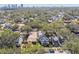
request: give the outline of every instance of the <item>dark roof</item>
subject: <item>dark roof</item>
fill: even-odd
[[[70,27],[74,29],[71,31],[75,32],[79,32],[79,25],[74,25]]]

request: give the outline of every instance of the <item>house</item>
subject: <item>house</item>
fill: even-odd
[[[79,18],[77,19],[72,20],[72,23],[75,24],[79,24]]]
[[[31,20],[35,19],[31,17],[32,18],[28,18]]]
[[[79,19],[79,16],[74,16],[75,19]]]
[[[26,25],[24,24],[18,23],[20,24],[16,24],[19,26],[18,30],[19,30],[24,26]]]
[[[69,24],[70,22],[71,24],[71,20],[67,19],[65,19],[64,22],[65,23]]]
[[[48,18],[48,22],[51,23],[54,21],[50,19],[49,20]]]
[[[52,22],[56,20],[60,20],[62,18],[60,16],[62,15],[58,15],[56,16],[49,17],[51,18],[47,20],[49,21],[47,22]]]
[[[76,34],[79,34],[79,25],[75,24],[77,25],[73,25],[72,28],[72,30],[70,30]]]
[[[37,37],[38,39],[37,32],[35,30],[34,32],[30,32],[29,35],[27,39],[27,43],[31,43],[30,42],[34,44],[35,43],[37,42]]]
[[[58,20],[57,17],[58,16],[54,16],[50,17],[47,21],[50,23],[54,22],[52,21]]]
[[[0,24],[4,24],[5,23],[5,19],[0,19]]]
[[[64,16],[64,12],[59,12],[59,16],[58,14],[59,18],[63,18]]]
[[[64,16],[64,12],[58,12],[60,13],[55,16],[50,17],[50,19],[48,19],[49,24],[50,23],[56,20],[59,20],[63,18]]]
[[[5,24],[1,24],[2,28],[12,29],[10,28],[12,28],[12,24],[10,23],[3,23]]]
[[[52,16],[51,19],[54,20],[58,20],[60,18],[57,16]]]
[[[71,19],[67,19],[69,18],[65,19],[64,20],[64,25],[70,24],[72,22]]]
[[[28,22],[28,19],[23,17],[21,19],[22,23]]]

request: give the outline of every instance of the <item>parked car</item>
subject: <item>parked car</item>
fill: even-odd
[[[49,44],[49,39],[45,36],[41,37],[39,39],[40,44],[44,46],[48,46]]]
[[[59,47],[61,45],[58,37],[57,36],[53,36],[55,37],[52,37],[52,45],[55,47]]]
[[[17,38],[16,43],[16,47],[20,47],[21,43],[22,45],[23,40],[23,36],[21,34],[19,38]]]

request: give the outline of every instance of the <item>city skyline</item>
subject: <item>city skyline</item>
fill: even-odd
[[[79,7],[79,4],[23,4],[23,7]],[[10,5],[16,5],[16,4],[0,4],[0,7],[4,7]],[[21,4],[17,4],[18,5],[16,6],[21,6]]]

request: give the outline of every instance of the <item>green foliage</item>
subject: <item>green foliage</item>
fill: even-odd
[[[59,29],[58,30],[64,26],[63,24],[64,24],[62,20],[57,20],[59,21],[55,21],[51,23],[47,23],[45,22],[41,23],[42,28],[41,29],[45,31],[50,31],[55,30]]]
[[[17,54],[21,53],[21,52],[20,48],[14,48],[16,47],[12,48],[1,48],[0,50],[0,54]]]
[[[27,48],[23,48],[21,49],[21,53],[22,53],[25,54],[23,53],[34,54],[41,53],[45,53],[45,52],[42,46],[38,43],[35,45],[29,44],[31,45]]]
[[[10,17],[7,17],[10,19],[6,19],[6,23],[7,22],[14,24],[15,22],[15,24],[12,28],[12,30],[14,30],[18,29],[19,25],[18,27],[17,23],[21,23],[23,24],[22,20],[23,22],[23,20],[20,19],[25,18],[28,20],[24,23],[26,25],[24,26],[20,29],[22,33],[23,32],[27,33],[25,35],[23,35],[28,37],[28,32],[32,30],[34,27],[40,30],[42,30],[46,32],[46,36],[50,36],[49,35],[54,33],[52,33],[53,31],[56,32],[58,34],[63,36],[65,40],[66,39],[69,39],[67,40],[63,43],[63,49],[65,49],[73,51],[72,53],[79,53],[79,42],[78,38],[75,34],[70,31],[70,30],[74,30],[73,25],[70,25],[64,26],[64,23],[62,19],[56,20],[58,21],[53,21],[52,23],[48,23],[47,20],[51,18],[53,16],[59,15],[58,14],[62,8],[52,8],[54,9],[50,8],[27,8],[23,9],[19,10],[19,9],[8,11],[6,10],[2,15],[0,12],[0,17],[4,19],[3,15],[4,16],[8,16],[9,13],[10,15]],[[0,35],[0,48],[4,48],[5,49],[0,49],[0,53],[15,53],[13,52],[17,49],[14,49],[15,44],[15,40],[19,37],[19,33],[16,33],[8,29],[3,29],[3,32],[1,29]],[[37,45],[33,45],[27,48],[23,48],[21,51],[21,53],[44,53],[45,51],[41,45],[39,44],[35,44]],[[69,9],[65,8],[63,9],[64,11],[65,12],[71,15],[72,15],[72,13],[75,15],[79,15],[79,10],[78,10],[74,8]],[[65,17],[68,18],[70,18],[66,15]],[[72,10],[77,10],[73,12]],[[36,17],[35,15],[36,13]],[[32,18],[34,19],[31,19]],[[0,27],[1,28],[1,25]],[[26,40],[26,37],[25,38]]]
[[[23,32],[28,32],[32,30],[31,26],[25,25],[26,26],[22,26],[20,30]]]
[[[0,24],[0,30],[2,26]]]
[[[15,33],[8,29],[5,29],[4,31],[0,33],[1,34],[0,39],[0,47],[13,47],[15,44],[15,40],[19,37],[19,33]]]
[[[12,30],[17,30],[19,26],[16,24],[15,23],[12,27]]]
[[[33,19],[32,22],[31,22],[27,25],[33,27],[31,28],[36,28],[40,29],[41,27],[42,21]]]
[[[72,53],[75,54],[79,54],[79,41],[77,37],[76,39],[72,40],[71,40],[68,42],[69,41],[65,42],[65,43],[62,47],[64,48],[62,49],[68,50]]]

